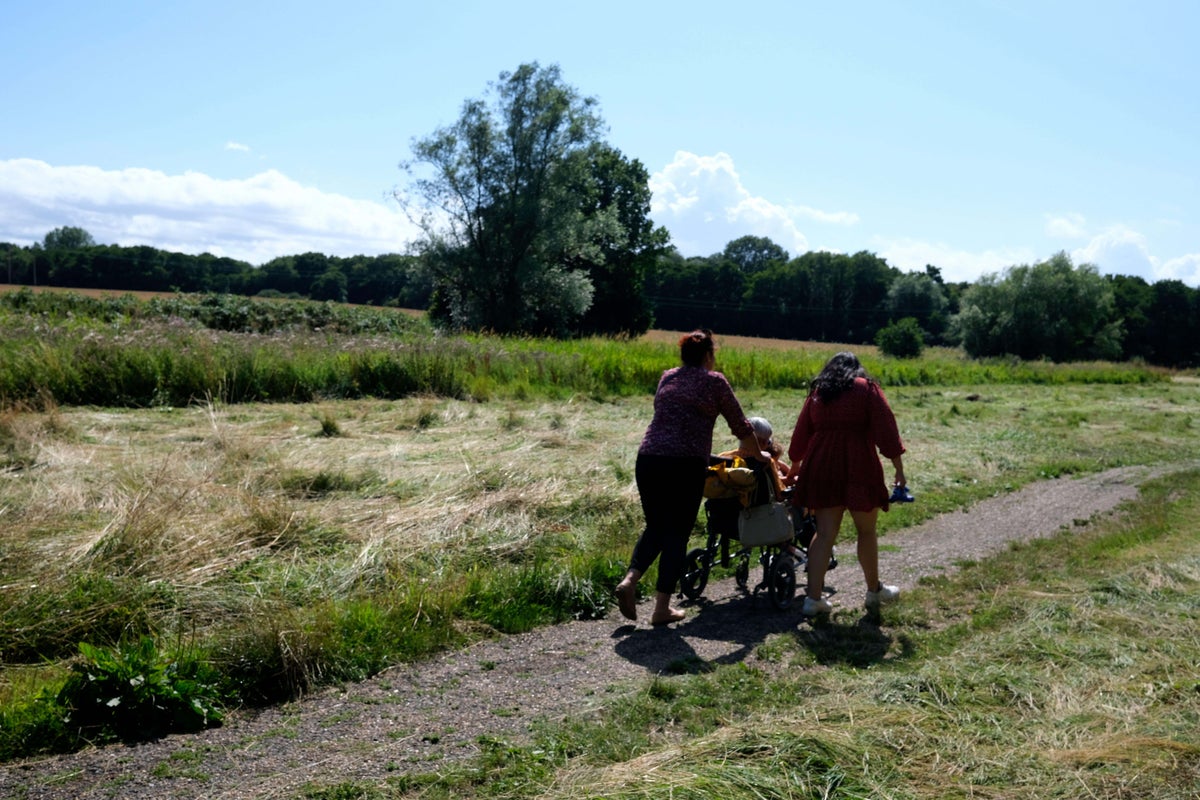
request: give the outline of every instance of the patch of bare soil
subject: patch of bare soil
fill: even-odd
[[[690,609],[688,620],[666,629],[648,627],[649,605],[642,603],[639,624],[630,624],[615,614],[604,620],[571,623],[486,642],[418,664],[396,667],[363,683],[327,690],[283,707],[233,714],[222,728],[131,746],[112,746],[0,766],[0,797],[28,800],[90,800],[94,798],[279,798],[296,796],[305,784],[327,785],[356,779],[377,780],[403,772],[435,769],[439,763],[474,756],[481,736],[520,742],[536,720],[585,715],[617,694],[637,691],[647,678],[682,662],[718,664],[742,661],[769,668],[757,659],[756,648],[770,636],[808,625],[796,604],[777,612],[764,596],[748,596],[729,580],[708,585],[703,602]],[[884,537],[880,569],[887,580],[909,589],[920,577],[945,573],[967,560],[978,560],[1017,541],[1045,537],[1136,498],[1138,483],[1152,476],[1147,468],[1123,468],[1075,479],[1048,480]],[[862,577],[852,562],[828,574],[836,606],[859,607],[862,601]]]

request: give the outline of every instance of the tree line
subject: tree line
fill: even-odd
[[[1132,360],[1174,367],[1200,366],[1200,291],[1174,279],[1151,283],[1138,276],[1100,276],[1092,265],[1076,265],[1062,252],[1034,265],[1017,265],[974,282],[947,282],[933,264],[920,271],[902,272],[872,253],[839,254],[812,251],[793,258],[768,238],[748,236],[730,242],[722,252],[705,257],[682,257],[674,248],[656,256],[646,271],[641,295],[632,301],[641,323],[606,328],[597,314],[588,333],[640,333],[652,326],[675,330],[706,326],[726,334],[858,344],[878,342],[880,333],[904,319],[914,321],[925,344],[960,346],[974,357],[1004,356],[1061,361],[1089,359]],[[127,291],[148,291],[300,298],[378,306],[428,309],[433,301],[434,280],[420,255],[334,257],[313,252],[277,258],[260,266],[208,254],[190,255],[143,246],[97,245],[83,229],[60,228],[48,234],[42,243],[26,247],[0,242],[0,273],[9,283]]]
[[[336,257],[313,252],[276,258],[258,267],[233,259],[97,244],[84,229],[58,228],[33,247],[0,244],[8,282],[122,290],[210,292],[289,297],[426,309],[432,322],[444,329],[558,336],[637,335],[652,327],[683,330],[703,326],[729,334],[856,344],[876,343],[893,355],[916,355],[926,344],[960,346],[972,357],[1010,356],[1058,361],[1138,359],[1175,368],[1200,365],[1200,293],[1179,281],[1148,282],[1136,276],[1101,276],[1092,264],[1075,265],[1064,252],[967,283],[946,282],[936,265],[904,273],[873,253],[808,252],[794,257],[767,237],[741,236],[710,257],[683,257],[671,244],[668,232],[650,220],[649,171],[605,141],[597,103],[563,81],[559,69],[532,63],[501,74],[483,98],[465,100],[458,121],[412,142],[412,157],[401,165],[410,182],[394,194],[423,232],[407,255]]]
[[[60,228],[47,234],[43,242],[26,247],[0,242],[0,277],[12,284],[35,286],[41,285],[104,290],[231,294],[253,296],[299,298],[370,305],[424,308],[432,291],[414,256],[397,254],[339,257],[312,252],[276,258],[258,267],[241,260],[204,253],[196,255],[161,250],[150,246],[97,245],[83,228]]]

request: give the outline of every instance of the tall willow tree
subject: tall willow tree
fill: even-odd
[[[600,185],[616,176],[646,184],[645,169],[613,170],[610,161],[596,154],[613,153],[601,139],[602,122],[595,101],[563,82],[557,66],[542,68],[536,62],[501,74],[485,98],[466,100],[458,121],[412,143],[412,159],[400,165],[410,177],[410,187],[396,195],[422,227],[421,255],[435,287],[430,312],[435,321],[455,329],[564,334],[575,331],[596,294],[592,274],[607,276],[598,266],[621,263],[620,254],[629,248],[630,206],[614,201],[597,205],[597,198],[624,196]]]

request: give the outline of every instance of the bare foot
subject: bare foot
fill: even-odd
[[[633,620],[637,620],[636,597],[636,588],[634,584],[628,583],[623,581],[615,588],[614,593],[617,599],[620,612],[626,619]]]
[[[684,611],[672,608],[670,608],[664,613],[660,613],[656,612],[651,618],[651,624],[655,626],[660,626],[684,620],[687,614]]]

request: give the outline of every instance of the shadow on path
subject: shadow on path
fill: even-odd
[[[692,609],[687,620],[676,625],[659,628],[624,625],[613,630],[614,650],[618,656],[652,674],[672,674],[706,672],[720,665],[748,661],[773,634],[787,636],[812,653],[817,662],[824,665],[845,664],[864,667],[884,661],[896,640],[881,628],[878,615],[866,612],[854,623],[824,618],[806,618],[799,612],[800,602],[795,602],[785,610],[774,609],[766,597],[740,593],[717,599],[702,599],[683,605]],[[902,640],[899,658],[907,657],[913,651]]]

